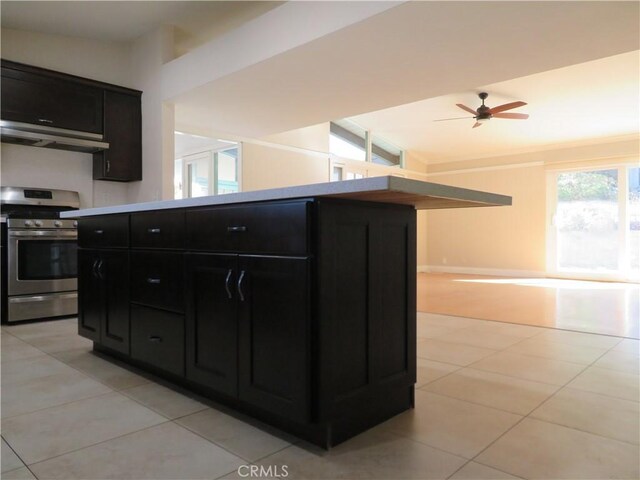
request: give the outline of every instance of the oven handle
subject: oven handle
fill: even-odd
[[[15,297],[10,299],[10,303],[25,303],[32,302],[49,301],[53,298],[50,296],[29,296],[27,297]],[[75,298],[79,297],[77,293],[68,293],[70,294],[55,295],[55,298],[66,299]]]
[[[77,238],[77,230],[66,231],[32,230],[19,230],[17,231],[9,231],[9,237],[13,237],[30,238],[38,239],[44,237],[50,238],[52,237],[70,239]]]

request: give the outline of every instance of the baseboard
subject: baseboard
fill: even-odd
[[[452,266],[441,265],[439,266],[433,265],[418,265],[417,271],[421,273],[442,273],[465,274],[495,276],[517,277],[534,278],[542,278],[546,277],[545,272],[538,271],[483,268]]]

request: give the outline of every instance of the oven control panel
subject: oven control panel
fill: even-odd
[[[10,218],[7,220],[8,228],[13,229],[25,228],[28,229],[77,229],[77,221],[69,219],[24,219]]]

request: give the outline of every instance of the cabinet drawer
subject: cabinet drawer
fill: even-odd
[[[137,305],[131,305],[131,357],[176,375],[184,376],[184,316]]]
[[[179,312],[184,312],[183,291],[183,255],[178,253],[132,251],[131,256],[131,301]]]
[[[113,215],[96,217],[82,218],[79,220],[78,231],[78,240],[81,247],[123,248],[129,247],[129,215],[125,214],[121,215]]]
[[[187,233],[187,245],[188,249],[226,252],[237,252],[292,255],[306,255],[308,250],[308,213],[311,202],[301,201],[275,204],[260,204],[214,208],[186,211]]]
[[[183,210],[174,210],[172,211],[163,211],[136,213],[131,215],[131,243],[132,247],[147,248],[183,248],[184,244],[185,220],[184,222],[185,215]]]

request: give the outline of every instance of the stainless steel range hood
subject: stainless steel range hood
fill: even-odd
[[[90,153],[98,152],[109,148],[109,144],[102,141],[103,136],[99,134],[90,133],[32,124],[2,120],[0,120],[0,136],[2,142],[31,146]]]

